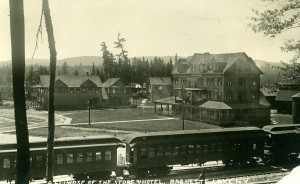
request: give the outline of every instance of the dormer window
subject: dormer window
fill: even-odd
[[[195,71],[195,65],[192,65],[192,71]]]

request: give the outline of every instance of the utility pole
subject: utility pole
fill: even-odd
[[[186,129],[185,128],[184,123],[184,93],[183,84],[182,87],[181,91],[182,105],[182,130]]]
[[[90,116],[90,112],[91,104],[91,100],[88,100],[88,104],[89,116],[89,125],[91,125]]]

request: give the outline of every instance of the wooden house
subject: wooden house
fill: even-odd
[[[120,79],[121,78],[109,78],[108,80],[103,83],[103,87],[105,90],[107,94],[108,98],[107,105],[112,105],[116,106],[121,105],[130,105],[131,95],[131,89],[130,87],[125,85]]]
[[[107,100],[107,95],[105,91],[106,90],[102,90],[102,82],[98,76],[91,76],[69,75],[64,76],[60,75],[56,76],[55,85],[55,109],[59,110],[64,109],[87,109],[89,105],[95,108],[103,107],[105,104],[105,100]],[[49,89],[50,75],[40,75],[40,84],[32,86],[32,94],[31,94],[33,98],[32,102],[33,106],[39,108],[44,109],[48,109]]]
[[[166,98],[172,96],[173,87],[172,86],[172,82],[170,77],[150,77],[149,80],[148,90],[150,99],[152,101],[157,101],[155,100]]]

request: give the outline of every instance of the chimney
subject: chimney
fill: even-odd
[[[89,72],[86,72],[86,75],[89,76]]]

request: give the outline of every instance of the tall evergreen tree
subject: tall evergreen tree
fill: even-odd
[[[96,75],[96,71],[94,63],[93,64],[91,74],[91,76],[95,76]]]
[[[102,56],[103,62],[104,78],[102,80],[106,81],[109,78],[115,77],[115,69],[116,69],[115,67],[114,58],[113,54],[109,52],[105,42],[102,42],[101,46],[102,46],[101,50],[102,52]]]
[[[67,65],[66,61],[62,64],[61,69],[61,75],[67,75],[68,73],[68,63]]]

